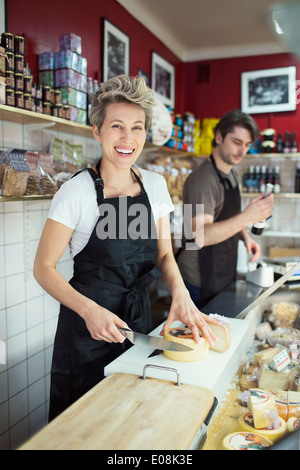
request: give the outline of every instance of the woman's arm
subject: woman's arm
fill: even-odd
[[[73,230],[66,226],[51,219],[47,219],[39,244],[34,264],[34,276],[37,281],[43,288],[47,292],[59,302],[79,314],[85,321],[92,338],[103,340],[110,342],[124,342],[124,337],[115,326],[127,327],[127,324],[114,314],[78,292],[67,281],[56,269],[57,263],[67,247],[72,235]]]
[[[174,321],[178,320],[191,329],[195,341],[199,342],[199,335],[198,328],[211,345],[217,339],[214,335],[207,324],[207,322],[219,324],[217,321],[209,317],[197,309],[191,298],[182,278],[173,254],[170,232],[169,214],[159,219],[157,224],[158,242],[158,249],[156,263],[159,268],[163,273],[162,278],[167,288],[171,291],[172,297],[172,302],[168,317],[160,334],[163,335],[164,331],[170,327]]]

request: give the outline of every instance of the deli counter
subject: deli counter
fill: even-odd
[[[211,350],[202,360],[194,362],[183,362],[170,360],[161,352],[134,345],[105,368],[106,378],[22,446],[20,450],[84,449],[125,451],[132,450],[219,450],[235,448],[235,439],[254,437],[254,442],[238,442],[237,449],[261,449],[276,450],[277,446],[286,449],[299,449],[300,383],[299,359],[300,343],[299,319],[300,289],[280,288],[250,311],[244,319],[237,318],[238,313],[260,296],[264,289],[242,279],[232,284],[202,309],[206,314],[215,313],[225,317],[230,324],[231,342],[227,350],[222,353]],[[263,411],[263,416],[273,416],[267,428],[254,428],[254,420],[257,410],[250,406],[253,391],[261,391],[272,398],[273,410]],[[159,337],[162,324],[149,334]],[[285,367],[273,361],[282,354]],[[240,421],[247,415],[248,422]],[[275,309],[279,305],[278,318]]]

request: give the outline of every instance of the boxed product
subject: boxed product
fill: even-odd
[[[85,110],[77,108],[73,106],[70,106],[70,120],[73,121],[77,122],[81,124],[86,124],[87,120],[87,113]]]
[[[43,71],[39,71],[39,84],[43,86],[50,86],[52,89],[55,85],[55,79],[54,70],[45,70]]]
[[[59,36],[59,49],[62,50],[70,50],[76,52],[77,54],[81,54],[81,38],[75,34],[73,33],[66,33],[68,34],[63,34]]]
[[[53,70],[54,68],[55,60],[54,62],[55,56],[56,55],[52,52],[45,52],[38,55],[38,69],[39,71],[46,70]]]
[[[86,110],[87,104],[87,94],[84,92],[75,89],[71,87],[60,87],[62,103],[64,104],[68,104],[74,107]],[[73,120],[71,117],[69,119]]]
[[[87,59],[70,50],[63,50],[55,53],[55,58],[54,63],[55,69],[61,69],[68,68],[72,69],[81,74],[86,75],[87,73]]]
[[[73,70],[68,68],[60,69],[55,71],[55,88],[66,87],[71,87],[77,90],[81,91],[86,92],[87,88],[87,77]]]
[[[2,182],[2,196],[23,196],[25,192],[27,184],[28,177],[30,170],[26,162],[24,156],[27,150],[19,149],[11,149],[6,155],[5,160],[5,164],[3,177]]]

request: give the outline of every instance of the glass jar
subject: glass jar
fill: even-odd
[[[15,54],[18,54],[24,56],[24,37],[22,36],[15,36],[14,39],[14,48]]]

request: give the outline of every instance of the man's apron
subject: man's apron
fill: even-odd
[[[203,305],[206,303],[236,279],[237,258],[238,250],[238,242],[241,234],[237,234],[224,241],[214,245],[205,246],[199,250],[199,257]],[[241,198],[238,184],[233,188],[229,180],[221,175],[217,168],[215,161],[211,154],[211,160],[214,168],[219,178],[220,182],[224,187],[224,204],[220,214],[214,222],[219,222],[230,218],[241,212]]]

